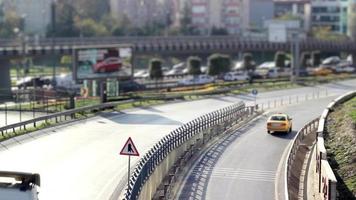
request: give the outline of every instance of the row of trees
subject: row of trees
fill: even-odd
[[[212,54],[208,59],[208,63],[207,74],[213,76],[219,75],[227,72],[231,71],[231,66],[232,64],[230,56],[222,54]],[[320,55],[320,51],[315,51],[311,53],[302,53],[301,58],[301,68],[310,67],[314,67],[319,66],[321,62]],[[162,60],[155,58],[150,61],[149,68],[149,77],[152,79],[159,79],[163,78],[162,65]],[[193,76],[197,75],[202,74],[201,67],[202,60],[199,57],[193,56],[187,59],[188,74]],[[246,70],[249,72],[253,72],[256,68],[256,64],[251,53],[245,53],[243,56],[243,61],[241,69]],[[290,56],[284,52],[280,51],[275,54],[275,66],[282,68],[286,68],[291,66],[288,66],[286,61],[290,60]]]

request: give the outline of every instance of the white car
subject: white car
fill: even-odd
[[[248,80],[249,78],[248,74],[246,72],[238,71],[236,72],[232,72],[226,73],[223,77],[224,80],[227,81],[233,81],[244,80]]]
[[[355,68],[351,66],[342,66],[334,68],[335,72],[340,73],[353,73],[355,72]]]
[[[215,80],[215,78],[211,76],[207,75],[199,75],[195,77],[191,77],[178,81],[178,85],[195,85],[204,84],[213,83]]]
[[[38,190],[40,186],[40,175],[38,174],[34,174],[18,172],[13,172],[1,171],[0,174],[0,199],[13,200],[38,200]]]

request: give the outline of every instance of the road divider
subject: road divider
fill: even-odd
[[[168,135],[163,138],[152,147],[142,158],[137,165],[130,177],[129,183],[126,187],[122,198],[127,200],[140,199],[158,199],[169,196],[169,191],[173,186],[180,172],[186,163],[192,158],[193,154],[200,150],[204,145],[212,139],[221,134],[244,119],[254,114],[257,108],[258,107],[246,107],[243,102],[209,113],[189,122],[174,130]]]

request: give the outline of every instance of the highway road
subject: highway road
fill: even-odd
[[[305,102],[297,105],[290,106],[269,110],[270,113],[281,112],[289,114],[293,119],[293,132],[289,134],[267,134],[266,129],[266,121],[269,113],[265,115],[255,121],[215,144],[202,155],[188,175],[179,195],[179,199],[243,199],[254,200],[275,199],[275,183],[281,173],[284,168],[279,169],[279,164],[285,160],[283,154],[286,148],[294,137],[297,131],[302,128],[305,124],[319,116],[327,105],[336,96],[327,98]]]
[[[127,157],[118,155],[122,146],[130,135],[142,156],[151,146],[161,138],[180,125],[208,112],[231,105],[241,100],[246,100],[250,105],[254,99],[249,95],[241,95],[239,96],[221,96],[208,99],[188,102],[181,102],[146,108],[126,110],[122,112],[112,112],[81,121],[35,132],[0,144],[0,170],[14,170],[40,173],[42,181],[40,194],[40,198],[54,200],[61,199],[86,200],[91,199],[96,200],[109,199],[118,184],[122,190],[125,184],[127,173]],[[349,90],[356,85],[356,80],[321,86],[262,93],[258,95],[258,102],[265,102],[274,98],[299,94],[303,95],[318,90],[323,91],[328,88],[328,95],[339,95]],[[300,108],[306,110],[294,116],[298,120],[302,114],[310,113],[309,108],[316,106],[316,109],[325,106],[316,102],[328,102],[331,98],[312,103],[301,104]],[[288,142],[290,138],[275,137],[271,136],[272,140],[278,140],[279,144],[264,153],[276,152],[275,159],[279,156],[281,146]],[[246,139],[246,143],[262,145],[258,150],[262,148],[264,140],[256,141]],[[238,168],[260,170],[251,165],[259,163],[250,163],[251,166],[242,166]],[[296,122],[296,128],[309,120],[306,116],[304,121]],[[271,163],[271,167],[265,170],[274,172],[275,166]],[[139,158],[133,158],[132,164],[137,162]],[[247,136],[254,134],[243,134]],[[222,170],[231,169],[227,167]],[[320,113],[316,112],[315,116]]]

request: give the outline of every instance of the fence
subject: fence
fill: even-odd
[[[285,176],[286,196],[285,200],[292,199],[297,199],[303,194],[301,190],[300,184],[304,182],[301,179],[301,174],[303,165],[308,148],[314,144],[316,136],[316,132],[318,127],[319,121],[319,117],[306,124],[301,130],[300,129],[294,139],[287,158],[286,165]]]
[[[134,102],[133,100],[129,100],[125,101],[112,103],[107,103],[91,106],[87,106],[62,112],[52,114],[35,118],[17,123],[12,124],[1,127],[0,128],[1,135],[4,137],[16,135],[18,130],[24,129],[25,131],[27,126],[32,125],[36,127],[39,122],[46,122],[50,120],[55,120],[56,124],[57,123],[64,120],[64,122],[68,118],[72,119],[76,117],[76,113],[77,114],[85,115],[86,112],[99,111],[101,110],[113,108],[118,105],[127,103]]]
[[[229,127],[236,123],[244,117],[251,115],[255,111],[254,107],[246,107],[244,103],[240,103],[209,113],[187,123],[176,129],[156,143],[152,149],[147,152],[139,162],[131,175],[124,198],[128,200],[135,199],[139,199],[141,194],[146,199],[152,199],[157,189],[168,174],[167,184],[170,185],[174,180],[176,171],[179,170],[179,163],[186,161],[187,156],[192,155],[195,148],[205,143],[216,135],[225,131]],[[166,195],[167,189],[166,187],[163,191],[162,195]]]

